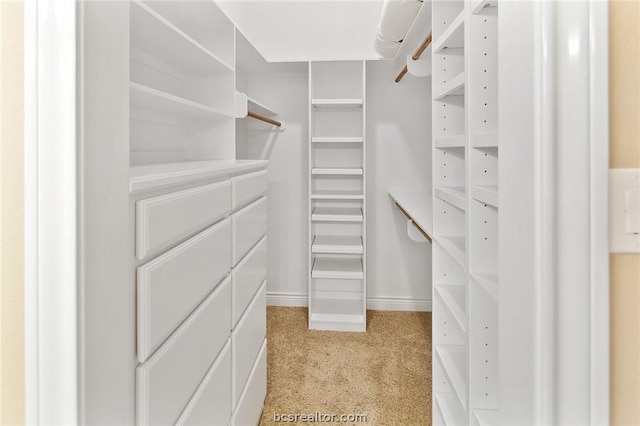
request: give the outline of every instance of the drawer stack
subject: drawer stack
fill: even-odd
[[[254,173],[229,177],[217,182],[134,200],[137,309],[137,338],[136,403],[137,423],[141,425],[182,424],[223,424],[252,425],[258,422],[266,393],[266,265],[267,261],[266,228],[266,170]]]

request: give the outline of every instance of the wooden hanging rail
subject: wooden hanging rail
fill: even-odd
[[[248,116],[261,121],[271,124],[275,126],[280,127],[282,126],[282,123],[278,121],[265,116],[254,112],[249,110],[247,114]]]
[[[412,58],[414,61],[419,59],[422,54],[431,43],[432,41],[432,32],[430,32],[423,42],[412,56]],[[405,65],[402,71],[398,75],[394,81],[398,84],[408,71],[407,65]]]

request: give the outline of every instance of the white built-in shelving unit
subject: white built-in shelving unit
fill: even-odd
[[[309,329],[346,331],[366,331],[366,163],[365,106],[366,70],[364,61],[342,62],[313,62],[309,64],[309,275]]]
[[[498,94],[497,90],[498,76],[498,9],[496,1],[434,1],[432,5],[433,49],[433,73],[432,82],[433,104],[433,347],[433,416],[435,425],[498,424],[498,249]]]

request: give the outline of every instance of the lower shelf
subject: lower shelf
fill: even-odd
[[[337,254],[363,254],[364,251],[362,237],[358,236],[342,236],[318,235],[314,237],[312,245],[312,253]]]
[[[434,345],[436,355],[440,362],[455,392],[462,407],[466,408],[466,391],[467,385],[466,380],[467,376],[466,359],[466,350],[464,346],[444,345]]]
[[[363,265],[361,259],[322,258],[315,258],[312,269],[312,278],[317,279],[349,279],[360,280],[364,279]]]
[[[463,425],[468,424],[468,422],[464,415],[464,412],[461,408],[454,394],[452,393],[439,393],[434,395],[437,408],[445,425]]]
[[[311,299],[311,307],[309,328],[317,330],[356,331],[366,331],[366,320],[363,301],[359,299]]]

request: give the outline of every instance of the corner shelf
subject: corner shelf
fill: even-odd
[[[362,261],[361,259],[325,258],[315,258],[312,269],[312,278],[319,279],[339,279],[360,280],[364,279],[364,275]]]
[[[358,236],[346,236],[324,235],[316,235],[312,243],[312,253],[317,254],[363,254],[364,252],[362,237]]]
[[[461,71],[461,73],[447,81],[447,82],[441,85],[441,87],[434,91],[434,100],[440,100],[448,96],[463,96],[465,93],[465,73]]]
[[[434,345],[435,352],[445,372],[462,407],[466,409],[466,390],[467,386],[466,379],[466,348],[463,346],[449,345]]]
[[[466,209],[466,195],[463,187],[435,187],[435,193],[436,197],[454,206],[463,211],[467,210]]]
[[[434,44],[433,49],[433,53],[440,53],[443,49],[452,48],[460,48],[464,47],[464,33],[465,13],[464,8],[442,34],[438,40]]]
[[[330,98],[322,99],[318,98],[316,99],[312,99],[312,105],[316,108],[330,108],[353,107],[362,107],[363,103],[363,98]]]
[[[363,222],[363,213],[361,208],[348,208],[326,207],[317,207],[312,210],[311,219],[313,221],[340,222]]]

